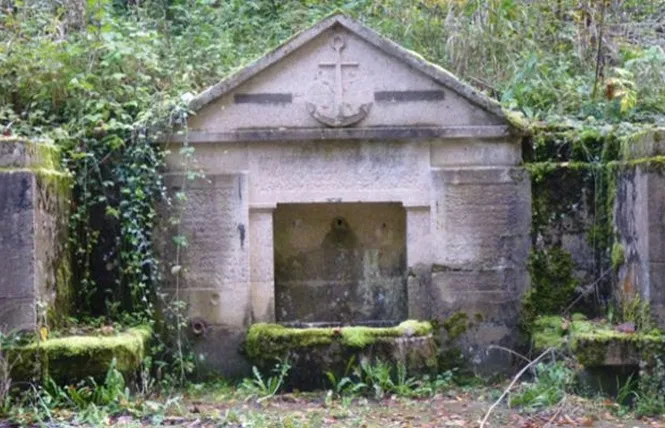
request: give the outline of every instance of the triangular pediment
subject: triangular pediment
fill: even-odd
[[[343,138],[391,138],[398,139],[422,137],[498,137],[514,133],[499,104],[456,78],[452,74],[376,33],[367,27],[343,15],[334,15],[305,30],[263,57],[195,97],[189,106],[197,113],[189,121],[190,134],[207,141]]]

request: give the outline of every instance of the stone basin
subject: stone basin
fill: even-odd
[[[641,375],[652,373],[656,365],[656,360],[665,350],[665,335],[660,329],[651,329],[647,331],[638,331],[626,332],[604,321],[592,321],[580,314],[574,314],[569,322],[565,323],[566,329],[562,329],[562,318],[557,316],[543,316],[535,321],[533,334],[534,346],[538,352],[551,348],[572,355],[580,365],[576,376],[583,389],[617,396],[622,385],[631,380],[639,380]]]
[[[292,366],[287,383],[287,387],[303,389],[326,387],[326,372],[333,372],[338,379],[348,374],[353,365],[365,361],[373,362],[380,361],[389,363],[395,366],[402,363],[406,368],[409,376],[435,372],[437,368],[438,347],[432,333],[433,329],[429,322],[410,320],[399,323],[390,321],[373,321],[345,325],[341,323],[310,323],[256,324],[250,327],[245,344],[245,353],[250,362],[267,374],[278,361],[287,359]]]

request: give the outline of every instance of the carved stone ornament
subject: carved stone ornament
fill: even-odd
[[[334,86],[332,88],[334,94],[332,109],[328,106],[318,106],[309,102],[306,103],[307,109],[310,115],[319,122],[331,127],[344,127],[352,125],[362,120],[369,114],[372,103],[364,103],[355,107],[344,101],[343,76],[344,69],[350,67],[358,67],[358,62],[343,62],[342,53],[346,45],[344,38],[340,35],[335,35],[331,40],[331,46],[336,54],[336,61],[331,63],[320,63],[319,67],[334,68],[335,76]],[[328,110],[337,113],[333,116],[324,114],[322,110]]]

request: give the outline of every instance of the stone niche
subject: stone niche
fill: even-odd
[[[291,321],[316,322],[401,321],[407,318],[406,261],[406,212],[399,203],[337,203],[333,204],[278,204],[274,212],[275,280],[275,313],[277,321]]]
[[[179,229],[189,243],[178,256],[182,269],[172,269],[177,257],[166,207],[157,233],[167,293],[186,301],[200,365],[231,375],[244,375],[249,366],[239,349],[250,325],[261,322],[330,322],[438,320],[443,327],[440,340],[463,351],[474,365],[490,370],[508,364],[504,354],[489,352],[491,344],[516,345],[521,297],[529,282],[527,263],[530,246],[531,197],[529,177],[520,166],[523,132],[511,124],[498,104],[441,69],[341,14],[325,19],[193,99],[187,132],[177,133],[162,143],[170,152],[164,177],[169,192],[187,192]],[[186,144],[194,148],[194,163],[184,160],[180,148]],[[204,172],[205,179],[187,180],[189,167]]]

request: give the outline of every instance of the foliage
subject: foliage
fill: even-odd
[[[94,426],[107,425],[110,416],[128,414],[138,418],[150,417],[152,421],[158,423],[167,410],[178,405],[179,397],[165,398],[163,402],[146,400],[146,395],[131,393],[123,375],[117,368],[114,359],[102,383],[98,383],[94,378],[90,377],[75,384],[61,385],[49,377],[42,385],[36,386],[30,385],[30,389],[13,391],[10,400],[11,406],[5,414],[11,421],[23,425],[57,425],[63,417],[68,418],[72,416],[75,425],[90,425]]]
[[[662,353],[654,355],[651,367],[647,367],[646,362],[642,363],[638,387],[635,393],[635,413],[639,416],[646,416],[661,415],[665,413],[665,364],[663,361]]]
[[[551,407],[559,403],[570,390],[572,386],[574,378],[574,372],[563,362],[559,361],[551,364],[540,363],[536,366],[533,380],[521,385],[518,391],[510,397],[510,407],[521,407],[530,410],[535,410],[541,408]]]
[[[367,385],[363,382],[356,379],[352,376],[352,372],[356,371],[356,364],[355,357],[352,357],[347,364],[344,373],[338,378],[333,371],[327,371],[324,373],[330,384],[331,389],[329,391],[329,395],[335,398],[347,395],[354,395],[359,393],[366,389]]]
[[[287,360],[279,360],[273,369],[274,376],[266,377],[262,375],[256,366],[253,367],[253,378],[248,378],[244,379],[240,386],[240,391],[247,395],[247,399],[256,398],[258,402],[274,397],[279,391],[283,385],[286,378],[291,367]]]
[[[523,311],[523,322],[526,328],[530,329],[534,321],[539,315],[556,314],[562,313],[573,301],[578,283],[573,274],[573,261],[571,255],[560,247],[553,247],[546,250],[533,251],[530,258],[529,269],[532,279],[532,286],[527,292],[524,298]]]
[[[630,322],[634,324],[636,330],[647,333],[657,327],[653,319],[648,301],[644,301],[637,295],[623,302],[621,306],[622,312],[621,321],[626,322]]]
[[[11,391],[13,383],[12,380],[12,371],[17,361],[7,353],[7,349],[19,345],[21,338],[18,334],[5,334],[0,331],[0,416],[7,414],[11,407]]]
[[[453,382],[453,370],[440,373],[433,377],[426,375],[420,378],[409,376],[406,365],[402,362],[395,365],[379,360],[372,362],[365,359],[356,366],[353,359],[347,364],[347,369],[343,376],[338,379],[332,371],[325,373],[332,388],[329,392],[329,396],[336,398],[364,394],[369,394],[375,399],[380,400],[389,395],[401,397],[414,397],[431,396],[449,389]]]

